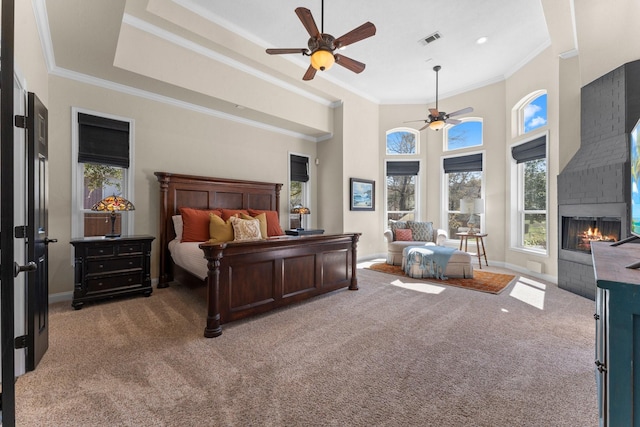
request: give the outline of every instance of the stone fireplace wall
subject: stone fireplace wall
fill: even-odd
[[[595,206],[598,211],[606,211],[610,208],[623,215],[622,219],[624,238],[629,228],[629,215],[627,203],[629,199],[628,178],[629,168],[628,147],[629,133],[640,116],[640,60],[625,64],[585,86],[581,89],[581,145],[579,150],[558,176],[558,201],[559,211],[578,211],[586,215],[592,214],[588,211]],[[560,246],[558,264],[558,283],[559,287],[591,299],[595,298],[595,279],[590,257],[577,260],[564,255]],[[559,227],[559,245],[562,241],[562,227]],[[563,223],[560,217],[558,223]]]

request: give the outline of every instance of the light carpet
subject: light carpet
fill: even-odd
[[[222,337],[204,339],[206,304],[189,289],[178,285],[156,290],[150,298],[134,297],[89,304],[75,312],[68,301],[50,306],[50,348],[35,371],[18,378],[16,385],[16,414],[18,426],[516,426],[597,426],[597,408],[594,369],[594,302],[565,291],[552,284],[522,278],[508,291],[497,295],[423,283],[419,290],[405,288],[400,277],[358,268],[359,291],[342,290],[257,317],[224,325]]]

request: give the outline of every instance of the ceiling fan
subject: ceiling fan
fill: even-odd
[[[427,119],[409,121],[404,123],[423,121],[427,124],[418,130],[422,131],[428,127],[433,130],[437,131],[443,128],[447,124],[451,124],[453,125],[461,123],[461,120],[449,118],[452,117],[468,113],[473,111],[473,107],[469,107],[450,113],[439,111],[438,106],[438,73],[442,67],[438,65],[433,68],[436,73],[436,107],[428,109],[430,113]]]
[[[266,53],[271,54],[287,54],[300,53],[304,56],[310,56],[310,65],[303,77],[303,80],[310,80],[314,78],[317,70],[324,71],[330,69],[334,62],[356,73],[361,73],[365,68],[365,64],[340,54],[334,54],[334,50],[342,48],[359,41],[372,36],[376,34],[376,27],[370,21],[337,38],[324,32],[323,24],[324,18],[324,0],[322,0],[321,30],[319,31],[310,10],[303,7],[296,8],[295,12],[310,36],[308,43],[308,48],[274,48],[266,49]]]

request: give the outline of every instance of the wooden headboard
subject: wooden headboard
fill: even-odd
[[[216,208],[272,210],[279,212],[281,184],[186,175],[163,172],[154,172],[160,184],[160,283],[166,283],[169,265],[168,243],[175,238],[175,233],[172,220],[172,215],[179,215],[179,207],[189,207],[197,209],[212,209]]]

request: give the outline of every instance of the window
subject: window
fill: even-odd
[[[133,202],[133,176],[130,172],[133,168],[133,120],[72,108],[72,162],[76,165],[72,180],[74,190],[72,198],[72,237],[102,236],[108,233],[112,230],[108,213],[98,213],[91,210],[92,206],[107,196],[119,195]],[[116,233],[133,234],[133,212],[116,213]]]
[[[446,128],[444,136],[445,151],[449,151],[466,148],[482,146],[483,144],[483,123],[482,119],[462,119],[462,123],[452,126]]]
[[[522,99],[515,109],[517,117],[517,125],[518,135],[523,135],[547,125],[547,95],[546,91],[541,90],[532,93]]]
[[[418,131],[411,129],[398,128],[387,132],[386,141],[386,155],[398,155],[417,154],[418,141],[419,135]]]
[[[515,195],[517,203],[517,222],[515,232],[512,239],[517,247],[524,249],[543,252],[547,252],[547,163],[546,144],[547,136],[546,134],[512,147],[512,174],[516,175]]]
[[[296,207],[308,207],[308,192],[309,170],[309,158],[305,156],[290,154],[290,174],[289,197],[289,229],[304,228],[304,221],[307,215],[294,214],[290,212]]]
[[[483,198],[483,153],[477,153],[468,155],[444,158],[443,162],[444,178],[443,182],[444,188],[444,204],[445,208],[444,215],[447,219],[449,238],[456,238],[456,233],[467,229],[466,226],[469,221],[469,214],[461,212],[460,207],[460,203],[461,199],[478,199]],[[481,223],[480,228],[483,228]]]
[[[386,220],[385,228],[389,226],[389,222],[393,220],[419,220],[418,203],[418,187],[420,164],[418,159],[419,131],[408,128],[397,128],[386,132],[386,154],[390,156],[405,156],[409,158],[401,160],[387,160],[385,164],[386,176],[385,182],[386,208]]]
[[[418,220],[416,210],[417,180],[420,166],[419,161],[386,161],[386,172],[387,228],[391,220]]]

